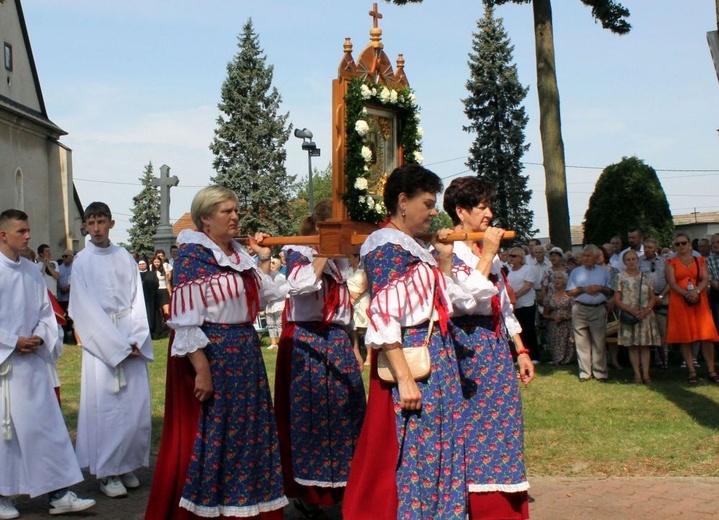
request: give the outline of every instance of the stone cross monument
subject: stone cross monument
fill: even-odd
[[[160,186],[160,223],[153,238],[155,249],[163,249],[169,259],[170,248],[175,242],[176,238],[172,231],[172,227],[169,221],[170,193],[170,188],[179,185],[179,180],[177,176],[169,176],[170,167],[163,164],[160,168],[160,178],[151,180],[151,186]]]

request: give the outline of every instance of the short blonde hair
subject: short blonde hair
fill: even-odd
[[[552,279],[555,280],[559,279],[560,280],[564,281],[565,285],[566,285],[568,281],[568,277],[565,271],[554,271],[552,274]]]
[[[526,261],[525,255],[525,251],[520,247],[512,247],[509,251],[509,255],[515,255],[520,258],[521,262],[521,265],[525,265]]]
[[[202,189],[195,195],[191,204],[191,217],[195,226],[198,231],[203,231],[202,217],[210,217],[215,213],[217,205],[227,200],[234,200],[237,204],[238,200],[236,193],[230,189],[220,186],[213,185]]]

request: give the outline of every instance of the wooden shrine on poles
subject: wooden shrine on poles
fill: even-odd
[[[313,236],[273,237],[264,240],[262,245],[316,245],[321,256],[340,257],[356,252],[368,234],[375,230],[386,215],[382,198],[384,183],[388,175],[397,167],[409,162],[421,162],[421,130],[418,124],[417,106],[404,70],[405,62],[403,55],[398,55],[395,68],[385,52],[379,22],[382,17],[375,2],[369,14],[372,18],[369,43],[355,61],[353,57],[353,45],[350,38],[345,39],[337,78],[332,81],[332,219],[316,224],[320,234]],[[449,240],[481,240],[483,233],[459,234],[450,235]],[[514,232],[507,232],[504,238],[511,238]]]

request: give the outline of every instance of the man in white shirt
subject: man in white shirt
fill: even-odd
[[[137,264],[126,250],[109,242],[109,233],[114,225],[109,207],[103,202],[93,202],[85,211],[83,224],[91,241],[77,254],[74,262],[69,311],[83,346],[82,382],[77,437],[77,453],[80,464],[101,480],[100,491],[112,498],[127,496],[127,489],[137,488],[140,484],[133,471],[149,464],[151,417],[148,365],[154,358],[142,287]]]
[[[623,262],[621,258],[621,252],[623,248],[622,240],[620,236],[615,236],[610,239],[609,245],[610,244],[612,248],[612,253],[610,256],[609,264],[617,269],[621,271],[623,268]]]
[[[624,271],[626,268],[622,259],[625,252],[630,250],[634,250],[640,259],[644,254],[644,248],[643,241],[644,243],[643,231],[639,228],[631,228],[628,232],[627,236],[629,245],[626,249],[622,250],[619,255],[620,263],[616,266],[620,271]]]
[[[93,506],[95,501],[78,498],[68,487],[84,480],[45,365],[60,342],[59,329],[44,281],[36,266],[19,254],[26,247],[31,237],[27,214],[19,210],[6,210],[0,214],[0,301],[4,302],[0,307],[0,416],[2,420],[0,447],[0,519],[18,518],[19,514],[10,496],[26,494],[32,497],[47,493],[49,497],[49,514],[54,515],[82,511]]]

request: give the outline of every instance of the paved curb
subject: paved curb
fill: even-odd
[[[719,478],[678,477],[624,478],[600,478],[530,477],[530,519],[535,520],[707,520],[719,518]],[[95,479],[86,475],[86,481],[72,488],[82,498],[94,498],[97,502],[96,506],[87,511],[72,515],[52,516],[48,514],[46,497],[29,498],[21,496],[17,504],[22,519],[77,518],[112,520],[143,520],[153,471],[145,468],[136,472],[142,484],[141,488],[131,491],[127,499],[111,499],[102,494]],[[340,507],[336,506],[327,511],[333,520],[341,520]],[[303,518],[290,506],[285,511],[285,519]]]

